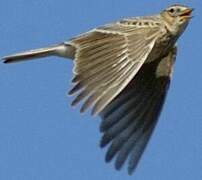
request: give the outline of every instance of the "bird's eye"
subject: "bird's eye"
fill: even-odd
[[[174,13],[175,10],[172,8],[168,11],[171,13]]]

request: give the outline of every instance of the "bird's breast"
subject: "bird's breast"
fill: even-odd
[[[171,34],[164,34],[156,40],[155,44],[148,57],[146,61],[146,63],[149,63],[156,60],[161,58],[168,54],[173,47],[175,45],[176,41],[172,36]]]

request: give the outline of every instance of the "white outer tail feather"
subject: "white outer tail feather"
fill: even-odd
[[[59,56],[61,57],[73,59],[74,57],[75,52],[75,48],[72,46],[68,44],[63,44],[65,43],[61,44],[44,48],[36,49],[27,51],[20,53],[15,54],[7,56],[6,56],[2,58],[4,63],[15,63],[17,62],[29,60],[36,59],[43,57],[54,56]]]

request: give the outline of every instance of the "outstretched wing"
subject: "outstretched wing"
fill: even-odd
[[[166,57],[158,61],[146,64],[143,65],[137,74],[124,90],[108,105],[106,107],[100,114],[102,121],[100,129],[104,134],[101,141],[101,147],[104,147],[110,143],[106,156],[106,162],[110,161],[116,156],[115,166],[117,170],[121,169],[121,168],[125,161],[129,158],[129,162],[128,171],[130,175],[136,167],[139,160],[144,150],[154,128],[163,105],[168,87],[169,87],[170,79],[171,74],[176,55],[176,48],[174,48]]]
[[[81,112],[85,111],[88,107],[93,106],[92,113],[93,114],[99,113],[126,87],[136,74],[147,58],[155,44],[160,29],[158,26],[152,27],[137,27],[131,23],[132,24],[120,23],[116,23],[95,29],[70,41],[69,43],[73,44],[76,48],[74,71],[75,76],[73,82],[75,85],[69,93],[70,94],[78,93],[76,98],[72,103],[73,106],[82,100],[84,100],[83,106],[81,108]]]

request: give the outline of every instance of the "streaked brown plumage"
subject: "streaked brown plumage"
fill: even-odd
[[[141,17],[129,18],[94,29],[90,31],[61,44],[46,48],[42,48],[13,55],[4,57],[3,59],[5,63],[9,63],[48,56],[57,56],[74,59],[74,77],[72,81],[74,85],[69,94],[77,95],[71,105],[75,105],[82,101],[81,113],[92,107],[92,114],[99,114],[102,119],[100,130],[103,134],[101,141],[100,146],[104,147],[110,144],[106,156],[106,162],[110,161],[116,156],[115,166],[118,171],[120,169],[128,157],[129,161],[128,171],[130,175],[133,172],[144,150],[154,128],[163,105],[168,87],[169,87],[170,79],[177,52],[176,41],[186,28],[191,17],[192,9],[181,5],[174,5],[162,11],[159,15]]]

